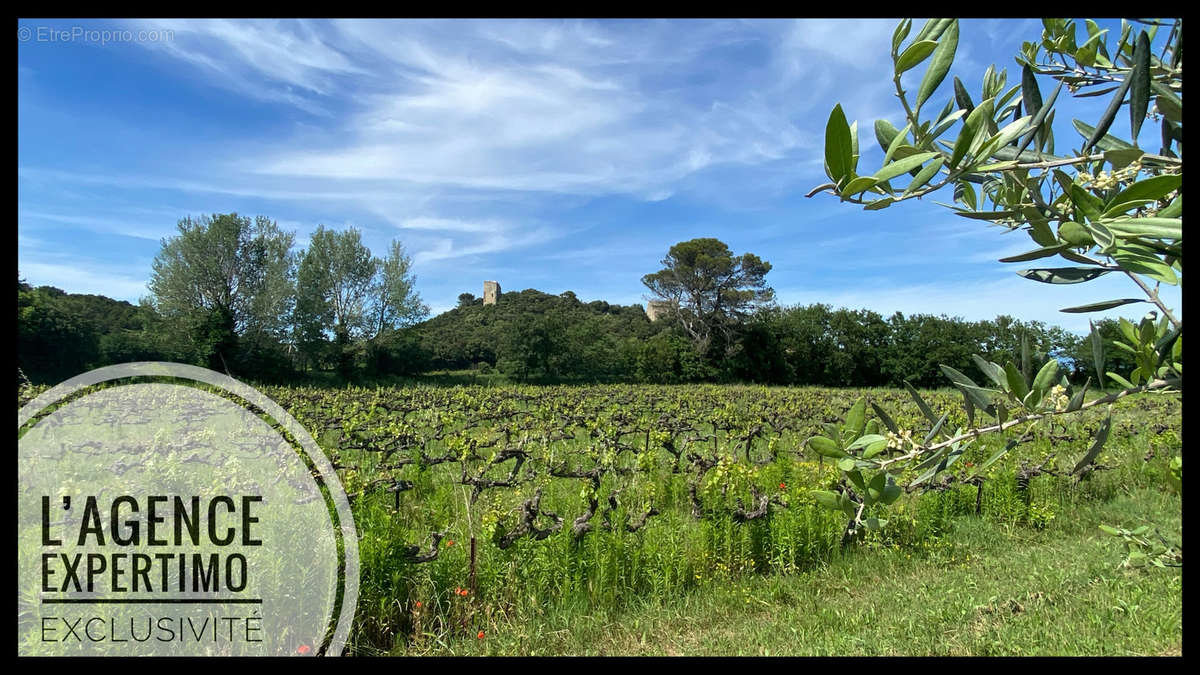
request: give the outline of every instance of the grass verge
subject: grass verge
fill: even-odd
[[[822,567],[792,576],[748,576],[737,582],[713,585],[680,597],[636,598],[621,611],[595,612],[544,602],[543,613],[493,620],[485,625],[484,634],[413,642],[395,653],[414,655],[968,655],[1182,655],[1182,573],[1180,569],[1121,570],[1124,553],[1120,542],[1097,529],[1101,523],[1130,528],[1151,522],[1169,538],[1181,540],[1181,497],[1144,487],[1106,501],[1069,504],[1044,530],[972,517],[957,518],[951,531],[919,550],[860,547]]]

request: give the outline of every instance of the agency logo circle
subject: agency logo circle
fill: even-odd
[[[63,382],[22,407],[18,414],[18,652],[23,655],[341,655],[350,631],[358,594],[358,541],[349,502],[331,463],[308,432],[280,406],[249,386],[214,371],[182,364],[146,362],[100,368]]]

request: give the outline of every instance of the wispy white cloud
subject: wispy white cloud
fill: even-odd
[[[403,229],[459,232],[470,233],[491,232],[510,229],[508,225],[497,220],[471,221],[447,218],[417,217],[395,223],[398,228]]]
[[[271,21],[157,20],[138,22],[140,26],[173,31],[174,39],[141,45],[184,67],[182,73],[250,97],[332,115],[279,129],[274,139],[232,139],[198,165],[175,165],[163,172],[116,171],[91,173],[19,166],[20,174],[56,173],[46,179],[141,190],[154,189],[291,203],[320,202],[372,213],[409,230],[444,229],[419,227],[421,217],[448,220],[435,205],[477,198],[509,206],[525,194],[622,195],[659,202],[686,191],[690,197],[744,209],[758,200],[738,197],[730,178],[752,190],[779,195],[796,181],[792,169],[765,180],[740,177],[737,169],[788,164],[819,174],[819,163],[805,161],[819,145],[819,124],[803,125],[798,121],[810,108],[824,106],[820,92],[846,86],[822,62],[850,58],[846,36],[865,41],[885,34],[885,22],[690,21],[686,22],[476,21]],[[756,56],[725,61],[722,50],[751,50]],[[435,259],[447,249],[441,242],[424,259]],[[731,169],[714,181],[703,176],[723,167]]]
[[[54,225],[68,225],[79,226],[92,231],[156,241],[175,233],[174,222],[144,222],[150,218],[133,218],[129,219],[113,218],[103,218],[37,211],[21,210],[18,214],[18,221],[23,225],[33,220]]]
[[[806,64],[814,59],[832,59],[844,65],[861,70],[871,70],[888,61],[888,48],[897,20],[887,19],[865,19],[850,21],[842,19],[804,19],[793,21],[786,35],[784,54],[794,59],[791,66],[795,73],[805,73],[808,69]]]
[[[456,189],[559,192],[589,194],[620,193],[662,199],[676,181],[714,165],[770,162],[811,143],[790,118],[789,106],[759,94],[752,82],[718,89],[711,98],[694,96],[678,73],[712,66],[704,50],[750,42],[771,49],[787,48],[776,41],[780,23],[693,22],[622,25],[572,22],[520,22],[344,21],[319,26],[303,22],[186,21],[152,21],[154,27],[176,31],[176,40],[147,46],[194,66],[246,94],[340,109],[338,118],[288,140],[286,149],[231,163],[242,175],[339,181],[348,191],[360,191],[374,181]],[[756,73],[754,81],[773,82],[772,71]],[[818,47],[839,49],[833,41]]]
[[[207,75],[213,83],[253,98],[285,102],[310,112],[327,114],[326,108],[316,103],[317,98],[332,95],[337,88],[336,80],[339,76],[367,74],[320,35],[316,27],[302,20],[249,22],[217,19],[137,20],[139,26],[153,30],[170,31],[173,39],[143,42],[145,47],[157,50],[197,67]],[[270,86],[262,86],[265,79]]]
[[[466,241],[445,237],[436,239],[432,246],[416,252],[413,256],[414,265],[427,265],[437,262],[495,253],[503,251],[517,250],[548,242],[558,238],[565,233],[546,227],[540,227],[529,231],[520,232],[492,231],[483,233]]]

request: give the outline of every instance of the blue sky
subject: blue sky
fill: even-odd
[[[498,280],[506,292],[531,288],[624,304],[646,302],[641,276],[655,270],[672,243],[696,237],[718,237],[736,252],[753,251],[775,266],[767,278],[782,304],[810,303],[981,319],[1007,314],[1086,332],[1088,315],[1061,314],[1057,308],[1117,297],[1139,297],[1131,281],[1111,275],[1080,286],[1049,286],[1022,279],[997,258],[1035,248],[1029,238],[961,218],[926,199],[875,212],[805,192],[822,182],[823,132],[829,112],[837,102],[863,127],[861,172],[882,161],[871,128],[878,117],[903,126],[892,88],[889,46],[895,20],[744,21],[112,21],[20,20],[30,36],[18,48],[18,266],[27,282],[135,301],[143,295],[161,241],[184,216],[229,212],[268,216],[295,233],[301,248],[318,225],[359,228],[376,256],[399,238],[414,259],[418,290],[435,313],[451,308],[462,291],[481,295],[483,279]],[[964,20],[954,68],[976,99],[987,64],[1008,68],[1010,84],[1021,76],[1013,57],[1022,41],[1040,37],[1039,20]],[[1106,98],[1069,101],[1063,94],[1055,126],[1060,148],[1080,145],[1069,117],[1096,118]],[[107,41],[76,30],[130,32],[134,41]],[[1138,304],[1100,315],[1140,317],[1149,306]],[[1158,125],[1148,122],[1141,135],[1157,151]],[[930,105],[935,111],[951,94],[949,77]],[[1123,113],[1112,130],[1127,137],[1128,119]],[[1169,288],[1163,297],[1178,309],[1179,289]],[[915,87],[925,67],[909,72]]]

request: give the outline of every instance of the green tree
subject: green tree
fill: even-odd
[[[561,375],[560,369],[564,345],[560,337],[567,324],[559,314],[548,314],[521,321],[502,321],[500,334],[502,338],[497,350],[497,366],[502,372],[521,380],[542,376],[552,378]]]
[[[311,237],[310,244],[301,257],[298,276],[301,287],[299,295],[303,300],[301,312],[309,323],[329,330],[347,340],[365,337],[382,322],[382,317],[377,324],[368,313],[373,291],[377,290],[375,279],[379,262],[362,242],[360,230],[353,228],[339,232],[320,225]]]
[[[214,369],[227,370],[235,361],[239,338],[246,335],[253,344],[266,337],[284,334],[291,288],[293,233],[281,231],[274,222],[263,216],[252,219],[233,213],[182,219],[178,224],[179,235],[164,240],[154,263],[149,287],[151,306],[168,320],[171,329],[182,330],[190,337],[198,359]]]
[[[795,377],[795,373],[786,357],[779,331],[778,310],[769,309],[757,313],[745,329],[742,339],[742,349],[732,358],[728,360],[727,367],[734,379],[782,385],[792,383]]]
[[[726,244],[714,238],[700,238],[674,244],[662,261],[663,269],[642,277],[643,284],[659,299],[670,303],[674,317],[689,337],[700,354],[707,354],[715,337],[728,347],[736,344],[736,332],[753,311],[774,301],[774,291],[766,285],[765,276],[772,266],[750,252],[735,257]]]
[[[354,227],[340,232],[321,226],[312,235],[309,246],[300,256],[293,324],[295,339],[305,361],[318,364],[331,352],[340,374],[348,377],[355,367],[354,360],[365,360],[367,367],[374,370],[409,371],[398,360],[412,354],[412,337],[401,338],[392,334],[414,325],[428,316],[429,310],[415,289],[416,277],[411,271],[411,260],[400,241],[392,241],[386,258],[376,258],[362,241],[361,232]]]
[[[1133,355],[1118,348],[1114,348],[1114,344],[1125,340],[1118,319],[1103,319],[1094,323],[1094,331],[1100,338],[1104,347],[1105,359],[1104,368],[1119,373],[1128,373],[1139,367]],[[1078,340],[1066,349],[1065,355],[1072,361],[1076,379],[1081,380],[1086,377],[1090,377],[1095,381],[1097,371],[1093,346],[1090,339]]]
[[[939,366],[945,364],[973,375],[977,370],[971,360],[971,355],[979,352],[982,335],[982,325],[961,320],[922,314],[906,316],[897,311],[888,321],[889,327],[888,345],[882,352],[882,365],[884,381],[894,386],[901,386],[906,381],[917,387],[927,388],[945,386],[945,377]]]
[[[878,313],[868,310],[853,310],[841,309],[833,312],[829,326],[835,350],[827,362],[826,382],[838,386],[876,386],[882,383],[880,356],[886,345],[888,334],[888,325]]]
[[[779,317],[781,341],[785,357],[795,375],[795,384],[830,384],[827,374],[827,368],[837,348],[832,336],[831,327],[833,311],[829,305],[815,304],[806,307],[798,306],[782,310]]]
[[[17,351],[18,369],[37,383],[57,381],[84,372],[98,354],[99,348],[97,336],[93,327],[86,321],[59,308],[54,300],[54,291],[63,292],[49,287],[34,289],[18,279],[17,332]]]
[[[711,369],[706,366],[687,339],[664,331],[644,341],[637,355],[637,373],[640,380],[653,383],[666,384],[693,382],[709,378],[712,374]]]
[[[367,337],[376,324],[369,312],[372,291],[377,290],[375,278],[379,262],[362,242],[360,230],[352,228],[340,233],[320,225],[311,237],[309,246],[301,255],[297,277],[298,285],[295,315],[297,339],[306,358],[317,361],[329,347],[325,334],[333,333],[332,351],[338,372],[347,378],[353,369],[352,342]]]
[[[427,318],[429,314],[429,307],[423,303],[415,287],[416,276],[411,272],[411,258],[407,255],[401,242],[395,240],[390,244],[388,256],[376,262],[377,272],[372,289],[372,306],[368,309],[374,318],[373,334],[369,339],[366,351],[369,368],[378,374],[412,372],[417,363],[425,364],[423,357],[412,363],[404,363],[418,353],[413,348],[416,337],[401,338],[396,333]]]
[[[377,263],[378,275],[374,291],[375,303],[373,312],[377,319],[375,331],[376,336],[418,323],[428,317],[430,309],[424,304],[415,288],[416,277],[411,271],[411,258],[407,255],[401,242],[393,241],[390,246],[388,256]]]

